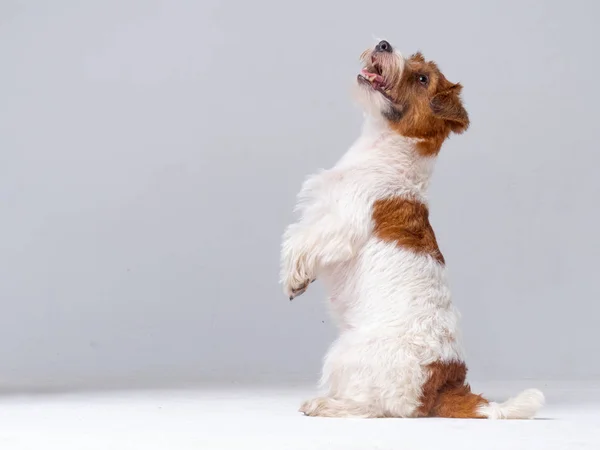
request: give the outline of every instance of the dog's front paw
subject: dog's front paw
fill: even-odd
[[[305,292],[308,288],[315,278],[310,267],[309,258],[304,254],[290,252],[284,257],[281,277],[284,288],[284,292],[289,299],[292,300]]]
[[[314,280],[314,278],[307,269],[306,258],[298,258],[287,264],[287,269],[285,270],[283,279],[284,291],[289,300],[292,300],[305,292]]]
[[[292,300],[305,292],[310,284],[315,281],[314,279],[310,280],[306,279],[299,284],[293,285],[287,285],[285,291],[286,295],[288,296],[289,300]]]
[[[286,232],[282,248],[281,273],[281,280],[286,296],[291,300],[297,297],[305,292],[310,284],[316,277],[315,275],[317,262],[311,241],[307,233],[296,226],[290,226]]]

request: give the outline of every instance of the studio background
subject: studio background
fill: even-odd
[[[99,2],[2,0],[0,10],[0,388],[6,390],[57,387],[94,387],[218,382],[261,383],[317,382],[322,356],[335,335],[319,282],[290,305],[278,284],[280,237],[291,219],[295,196],[306,174],[333,165],[359,134],[361,115],[348,94],[359,67],[358,55],[382,36],[406,54],[419,50],[438,63],[449,80],[464,84],[463,97],[472,122],[467,134],[450,138],[441,151],[431,187],[431,220],[448,264],[455,301],[461,311],[471,380],[585,380],[600,378],[598,255],[600,251],[598,200],[600,189],[597,125],[600,97],[597,20],[600,5],[592,1],[452,1],[407,2],[235,0],[228,1],[110,0]]]

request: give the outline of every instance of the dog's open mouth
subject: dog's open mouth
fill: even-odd
[[[368,67],[363,68],[358,76],[358,81],[368,85],[374,89],[378,91],[388,98],[390,93],[386,85],[386,81],[382,75],[380,69],[377,65],[373,65]]]
[[[359,75],[359,79],[360,78],[368,82],[373,88],[377,89],[385,87],[385,81],[382,75],[376,72],[377,69],[373,68],[371,72],[366,68],[364,68]]]

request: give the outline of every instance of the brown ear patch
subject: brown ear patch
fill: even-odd
[[[429,222],[429,212],[425,205],[417,201],[413,201],[398,197],[376,201],[373,207],[374,233],[381,240],[395,243],[402,248],[433,257],[438,263],[445,264],[445,260],[438,246],[434,232]]]
[[[456,133],[462,133],[469,127],[469,118],[467,113],[460,100],[459,95],[462,88],[461,84],[456,84],[449,89],[435,95],[431,101],[430,105],[434,115],[448,122],[452,131]]]

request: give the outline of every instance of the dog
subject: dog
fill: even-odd
[[[529,389],[503,403],[492,402],[472,392],[466,381],[467,369],[459,330],[459,314],[451,300],[444,260],[428,217],[427,190],[435,160],[445,139],[452,133],[461,134],[469,127],[469,118],[461,99],[462,84],[449,82],[434,62],[426,61],[420,52],[406,58],[387,41],[383,40],[360,55],[363,67],[357,77],[354,90],[365,117],[361,135],[335,166],[307,178],[300,191],[296,208],[301,218],[286,228],[281,248],[281,282],[290,300],[302,294],[317,277],[326,287],[330,309],[339,329],[339,335],[325,356],[320,383],[325,395],[304,402],[299,410],[307,416],[340,417],[420,417],[522,419],[533,418],[545,400],[538,389]]]

